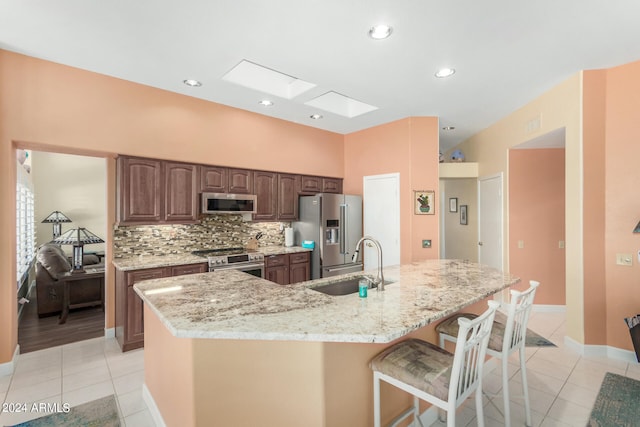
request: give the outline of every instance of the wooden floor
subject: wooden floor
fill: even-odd
[[[71,310],[65,324],[58,324],[59,319],[57,315],[41,318],[37,314],[37,302],[33,291],[29,303],[25,304],[18,326],[18,342],[21,354],[69,343],[104,336],[105,320],[104,313],[101,307],[91,307]]]

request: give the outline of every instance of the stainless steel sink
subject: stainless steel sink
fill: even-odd
[[[359,281],[361,277],[356,277],[337,282],[331,283],[311,288],[311,289],[328,295],[337,296],[346,295],[359,292]],[[393,283],[394,282],[385,280],[385,284]]]

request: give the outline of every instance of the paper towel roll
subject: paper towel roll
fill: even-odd
[[[290,247],[294,245],[294,232],[292,228],[288,227],[284,229],[285,245],[286,247]]]

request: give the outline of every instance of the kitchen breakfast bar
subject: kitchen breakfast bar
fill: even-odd
[[[158,412],[167,426],[367,426],[373,425],[372,376],[368,363],[373,356],[398,340],[413,336],[437,343],[434,327],[437,321],[461,310],[478,313],[486,309],[485,299],[518,282],[517,278],[488,267],[458,260],[429,260],[385,269],[385,278],[390,281],[382,292],[370,289],[366,298],[360,298],[358,293],[340,296],[330,296],[312,289],[359,273],[283,286],[233,270],[189,275],[144,281],[135,285],[135,292],[144,300],[145,364],[145,399],[153,412]],[[382,387],[382,421],[389,421],[409,406],[410,398],[398,389]]]

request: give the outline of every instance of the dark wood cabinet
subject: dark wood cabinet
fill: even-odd
[[[143,302],[135,292],[133,288],[134,284],[144,280],[155,279],[165,277],[169,275],[170,270],[166,268],[152,268],[148,269],[129,271],[117,271],[116,280],[116,338],[122,350],[127,351],[138,348],[143,347],[144,343],[144,333]]]
[[[314,195],[322,192],[322,177],[314,176],[306,176],[302,175],[301,178],[301,182],[300,195]]]
[[[326,177],[322,179],[322,192],[331,193],[342,193],[342,179],[336,178],[326,178]]]
[[[277,179],[277,219],[281,221],[290,221],[298,219],[298,197],[301,179],[299,175],[287,174],[280,174],[279,172]]]
[[[227,169],[228,179],[228,193],[245,194],[253,194],[253,171],[249,170],[241,169]]]
[[[200,192],[227,193],[228,183],[228,174],[227,168],[211,166],[200,166]]]
[[[205,263],[190,264],[186,265],[174,266],[171,267],[171,276],[178,276],[182,275],[193,274],[204,273],[208,271],[208,263],[204,262]]]
[[[255,171],[253,175],[255,195],[256,193],[257,212],[253,216],[253,220],[258,221],[272,221],[277,219],[278,201],[277,197],[278,193],[278,174],[273,172],[259,171]]]
[[[305,281],[310,280],[310,252],[300,252],[302,253],[289,254],[289,283],[291,284]]]
[[[164,166],[165,186],[165,210],[164,219],[168,222],[181,222],[179,223],[194,222],[197,220],[197,190],[198,168],[196,165],[180,163],[165,162]]]
[[[162,217],[163,197],[162,162],[158,160],[124,157],[119,157],[117,161],[118,194],[118,223],[151,223],[161,221]]]
[[[309,252],[300,252],[302,253],[272,255],[265,257],[265,279],[282,285],[286,285],[300,282],[310,280],[310,257]]]
[[[208,263],[201,263],[126,271],[116,270],[116,302],[115,306],[116,322],[116,339],[123,352],[143,347],[144,343],[144,304],[142,300],[134,291],[133,285],[141,281],[188,274],[202,273],[208,271]]]
[[[198,169],[197,165],[121,156],[117,159],[118,199],[118,224],[187,223],[197,221],[197,189]]]
[[[265,278],[270,281],[283,285],[289,285],[289,255],[285,254],[279,255],[272,255],[265,257]]]

